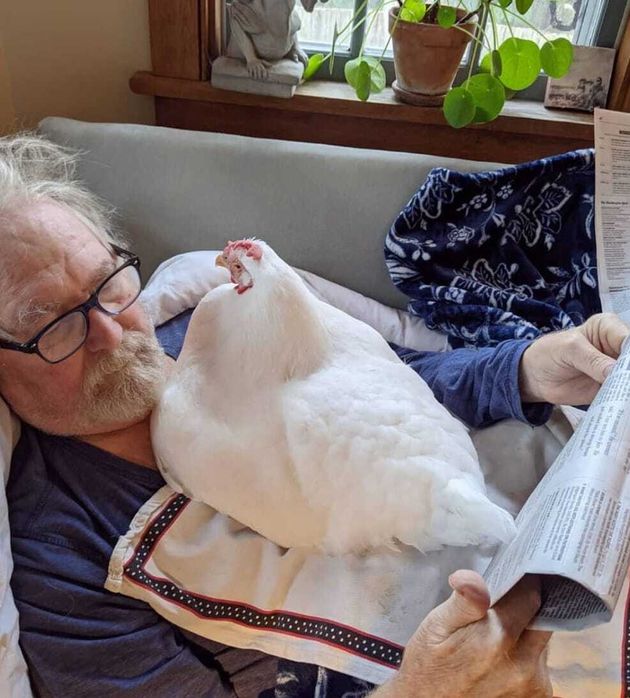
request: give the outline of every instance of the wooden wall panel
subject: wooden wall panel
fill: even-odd
[[[593,146],[592,138],[541,136],[534,138],[528,133],[493,133],[490,129],[470,128],[458,133],[456,138],[452,129],[446,125],[413,123],[373,118],[358,118],[354,115],[346,115],[287,111],[282,109],[234,104],[217,103],[156,97],[156,115],[158,125],[194,130],[211,131],[267,138],[273,138],[439,155],[477,160],[516,163],[580,148]]]
[[[224,14],[223,13],[223,3],[218,0],[202,0],[202,15],[201,19],[202,31],[202,37],[205,30],[207,37],[204,43],[202,38],[202,46],[206,45],[209,59],[213,59],[221,55],[222,47]]]
[[[149,12],[153,73],[156,75],[194,80],[202,80],[202,72],[201,45],[201,0],[149,0]]]
[[[617,111],[630,111],[630,21],[628,21],[625,28],[618,47],[613,76],[608,101],[608,108]]]

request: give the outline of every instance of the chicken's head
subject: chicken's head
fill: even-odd
[[[249,238],[235,242],[229,241],[222,253],[216,259],[216,265],[226,267],[229,271],[237,292],[241,294],[253,287],[257,271],[263,257],[263,244]]]

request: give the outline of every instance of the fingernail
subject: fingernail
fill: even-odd
[[[487,602],[486,601],[487,595],[476,588],[468,585],[464,585],[456,591],[474,604],[483,605]]]
[[[609,376],[613,369],[615,365],[615,362],[611,362],[603,369],[604,377],[606,378]]]

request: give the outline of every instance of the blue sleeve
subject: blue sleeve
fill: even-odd
[[[20,614],[20,642],[29,664],[33,686],[39,696],[85,698],[95,696],[164,697],[169,696],[234,697],[230,685],[222,680],[220,667],[213,662],[209,654],[201,652],[185,639],[180,631],[156,614],[147,604],[108,592],[98,584],[86,586],[85,578],[96,579],[103,574],[102,563],[61,544],[17,537],[13,539],[15,562],[20,574],[12,580]]]
[[[552,406],[545,403],[523,404],[520,397],[518,378],[519,365],[523,353],[530,344],[531,340],[507,340],[494,347],[475,349],[458,349],[448,352],[419,352],[392,345],[398,356],[425,380],[437,398],[453,414],[472,427],[485,427],[504,419],[512,418],[537,426],[545,423],[550,417]]]
[[[176,360],[180,354],[191,317],[194,310],[191,308],[184,311],[156,328],[156,335],[160,344],[167,355]]]

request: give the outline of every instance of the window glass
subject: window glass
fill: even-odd
[[[612,45],[611,38],[602,36],[609,33],[607,25],[620,26],[624,3],[616,0],[535,0],[524,19],[517,15],[515,7],[507,8],[506,13],[510,20],[514,35],[541,43],[543,34],[548,39],[563,37],[578,45]],[[307,13],[298,1],[295,5],[303,24],[299,34],[302,47],[308,52],[326,52],[330,50],[335,24],[340,29],[349,23],[356,8],[365,0],[330,0],[325,3],[317,3],[312,13]],[[394,0],[385,5],[374,21],[370,20],[355,29],[355,40],[351,40],[350,31],[337,46],[337,53],[341,59],[343,53],[352,57],[356,56],[367,31],[366,52],[380,57],[388,41],[388,13],[390,8],[399,4]],[[494,31],[499,44],[511,35],[506,23],[506,16],[497,8],[494,12],[494,23],[487,19],[485,30],[491,43]],[[473,54],[470,43],[462,62],[468,74],[468,62]],[[458,5],[465,9],[476,5],[475,0],[465,0]],[[393,56],[390,42],[384,54],[386,61]],[[378,5],[380,0],[367,0],[370,10]],[[542,98],[542,91],[538,89],[539,93],[524,95],[530,98]],[[487,47],[480,54],[486,53]]]

